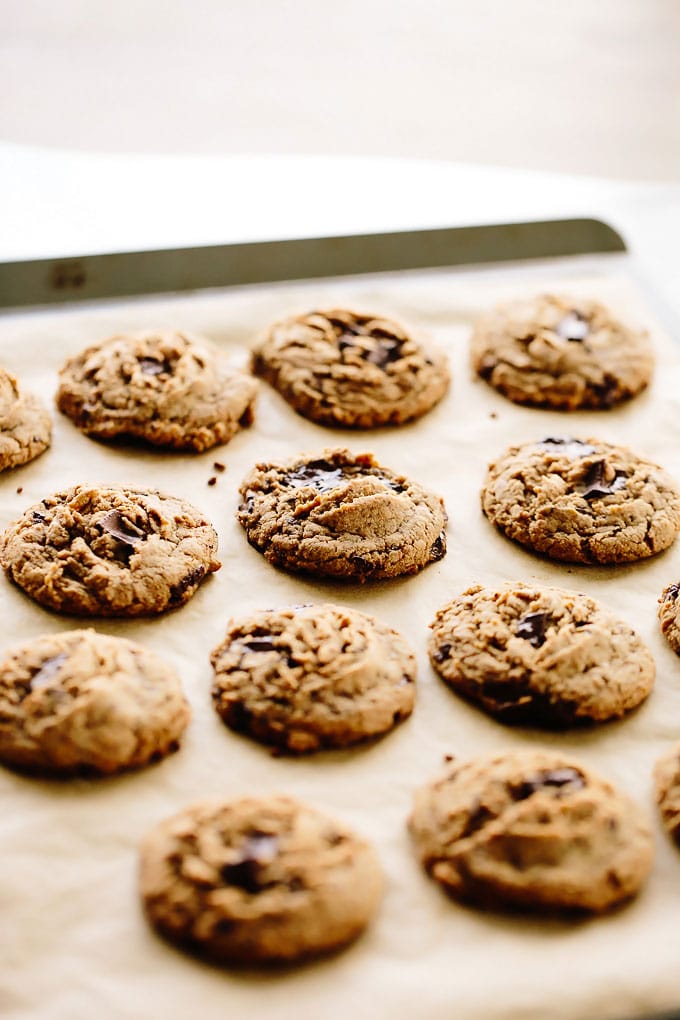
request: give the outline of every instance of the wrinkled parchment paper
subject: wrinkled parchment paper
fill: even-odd
[[[35,463],[0,477],[0,527],[58,487],[97,480],[159,487],[190,500],[210,516],[219,533],[223,567],[184,608],[163,617],[138,622],[94,621],[99,630],[140,640],[176,664],[194,710],[183,749],[163,763],[124,777],[97,781],[45,782],[0,771],[0,1014],[61,1020],[185,1020],[295,1020],[299,1017],[412,1020],[510,1020],[514,1018],[624,1018],[680,1004],[680,857],[656,819],[650,773],[655,757],[680,735],[680,662],[659,636],[656,599],[666,583],[680,579],[680,541],[667,554],[637,565],[606,569],[550,564],[509,543],[487,523],[478,506],[486,463],[510,444],[562,433],[626,443],[680,477],[680,349],[659,325],[623,263],[598,259],[483,271],[435,272],[257,287],[13,314],[0,318],[0,361],[51,403],[58,368],[66,355],[115,331],[165,325],[204,333],[225,347],[242,366],[254,331],[287,313],[338,304],[394,316],[431,334],[450,353],[454,382],[448,398],[415,425],[367,434],[327,430],[301,419],[263,383],[255,424],[225,447],[196,456],[115,448],[89,441],[55,411],[54,447]],[[344,819],[375,842],[387,873],[387,890],[381,911],[363,939],[340,955],[284,973],[232,973],[199,963],[161,942],[145,924],[136,893],[137,841],[153,824],[199,797],[273,791],[286,791]],[[446,752],[463,758],[495,749],[552,745],[581,759],[629,792],[651,818],[656,831],[657,863],[639,899],[611,916],[574,922],[494,916],[453,904],[420,870],[404,827],[414,789],[439,771]],[[584,732],[555,735],[506,728],[456,698],[434,675],[425,656],[427,626],[439,606],[471,583],[500,584],[510,579],[572,587],[597,597],[636,627],[652,648],[658,665],[657,687],[646,705],[627,720]],[[402,630],[420,656],[418,696],[414,717],[374,746],[298,759],[272,757],[266,749],[225,729],[211,708],[209,650],[221,639],[229,616],[266,606],[326,600],[355,606]],[[413,578],[356,587],[316,582],[278,572],[248,545],[235,517],[238,484],[252,463],[331,445],[374,451],[381,460],[444,494],[450,516],[448,556]],[[652,331],[659,360],[652,390],[619,410],[567,415],[515,407],[469,374],[466,349],[472,320],[494,301],[549,286],[600,297]],[[2,578],[0,582],[2,648],[82,622],[51,615]],[[213,487],[206,485],[216,459],[228,466]]]

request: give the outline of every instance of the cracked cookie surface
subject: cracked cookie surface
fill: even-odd
[[[380,466],[371,454],[354,454],[344,449],[333,449],[316,456],[301,456],[285,464],[258,464],[240,487],[242,502],[237,514],[250,542],[270,562],[289,571],[350,580],[394,577],[415,572],[446,555],[446,513],[442,499],[396,472]]]
[[[654,769],[654,782],[656,798],[660,810],[664,825],[671,837],[680,845],[680,743],[675,743],[656,763]]]
[[[648,385],[652,377],[654,359],[648,334],[625,326],[603,305],[593,300],[547,294],[501,305],[477,323],[471,342],[472,363],[475,371],[493,387],[516,403],[559,410],[606,409],[636,395]]]
[[[655,664],[650,651],[633,629],[586,595],[553,589],[517,585],[497,590],[473,586],[439,610],[433,623],[429,649],[432,665],[446,683],[504,723],[563,728],[583,722],[601,722],[622,716],[646,699],[654,684]]]
[[[522,908],[540,911],[605,911],[636,894],[651,868],[653,853],[652,836],[644,817],[633,801],[588,769],[561,754],[549,751],[529,750],[486,755],[460,765],[451,763],[443,776],[418,791],[409,824],[422,863],[430,875],[457,898],[484,906]]]
[[[328,604],[261,611],[230,623],[225,640],[210,655],[215,675],[212,692],[215,709],[230,727],[262,741],[298,753],[345,746],[386,733],[412,712],[415,696],[416,660],[401,634],[360,612]]]
[[[203,338],[194,338],[178,332],[162,331],[114,336],[88,348],[68,360],[61,369],[57,405],[85,434],[101,440],[136,438],[158,447],[200,452],[228,441],[238,430],[252,423],[257,381],[247,374],[233,370],[218,347]]]
[[[4,369],[0,367],[0,471],[13,468],[28,463],[40,455],[51,445],[52,425],[50,417],[40,401],[30,393],[24,392],[15,377]]]
[[[372,847],[343,824],[286,796],[261,797],[197,803],[164,821],[148,834],[141,847],[141,893],[149,920],[168,940],[222,963],[290,962],[334,950],[358,937],[376,911],[384,884],[380,864]]]
[[[613,564],[639,560],[656,554],[671,546],[680,528],[680,492],[676,484],[662,468],[635,455],[631,450],[594,439],[582,440],[565,437],[549,437],[541,441],[511,448],[490,466],[481,495],[483,512],[507,537],[553,559],[577,563]]]
[[[182,605],[192,596],[206,575],[218,569],[216,532],[208,520],[187,501],[155,491],[112,486],[77,486],[59,492],[30,507],[0,538],[0,560],[9,577],[33,599],[49,609],[80,616],[113,616],[130,617],[158,613]]]
[[[340,309],[294,316],[273,325],[253,349],[252,370],[271,384],[298,413],[318,423],[331,426],[370,428],[385,425],[398,425],[421,416],[431,409],[446,393],[450,380],[446,357],[434,345],[425,343],[391,320]]]
[[[41,636],[7,652],[0,663],[0,760],[7,764],[56,775],[66,775],[82,771],[108,774],[144,765],[175,750],[191,715],[175,671],[154,653],[131,641],[83,630]]]

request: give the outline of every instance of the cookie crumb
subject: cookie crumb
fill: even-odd
[[[211,476],[208,480],[207,485],[212,486],[216,485],[217,481],[217,477],[215,476]]]
[[[497,412],[493,411],[492,410],[489,414],[489,417],[494,420],[498,418],[498,416]]]
[[[23,492],[23,488],[22,486],[18,486],[16,490],[17,494],[22,494]]]
[[[451,754],[446,754],[443,756],[443,760],[448,763],[453,761],[455,756]]]
[[[218,472],[223,473],[226,469],[226,465],[216,460],[213,464],[213,469]]]

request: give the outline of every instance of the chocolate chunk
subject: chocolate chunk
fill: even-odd
[[[259,892],[267,883],[262,883],[261,868],[273,861],[277,854],[279,842],[277,836],[256,832],[246,838],[240,849],[239,858],[234,862],[223,867],[220,873],[223,880],[226,884],[234,885],[252,894]]]
[[[562,318],[555,328],[555,332],[563,339],[568,341],[579,342],[583,341],[588,335],[590,331],[590,325],[588,320],[576,310],[572,310]]]
[[[581,773],[570,767],[542,771],[535,776],[511,788],[513,799],[517,801],[526,799],[535,793],[543,789],[554,788],[559,791],[558,796],[586,787],[585,781]],[[567,787],[571,789],[562,789]]]
[[[625,471],[615,470],[612,482],[606,482],[606,464],[605,460],[599,460],[590,465],[585,474],[583,480],[584,488],[581,494],[586,500],[600,498],[609,495],[625,486],[627,477]]]
[[[30,689],[34,691],[46,686],[53,680],[62,665],[68,657],[68,652],[63,652],[44,661],[39,671],[32,676],[30,680]]]
[[[595,452],[594,447],[580,440],[569,437],[547,437],[538,444],[541,447],[548,448],[557,447],[555,451],[565,455],[570,458],[583,457]]]
[[[34,510],[32,516],[33,522],[38,523],[43,523],[46,519],[45,515],[38,511]]]
[[[294,487],[301,487],[305,485],[311,485],[322,493],[330,491],[343,481],[347,474],[342,467],[336,467],[328,461],[324,460],[311,461],[307,464],[303,465],[288,473],[285,481]]]
[[[119,541],[133,548],[135,544],[143,541],[147,536],[144,532],[125,518],[123,516],[120,511],[116,509],[111,509],[98,523],[101,528]]]
[[[443,558],[446,553],[446,537],[444,532],[442,532],[431,546],[430,553],[430,557],[432,561],[437,561]]]
[[[486,822],[494,819],[498,816],[476,800],[471,807],[471,812],[466,820],[463,830],[458,835],[459,839],[466,838],[472,835],[486,824]]]
[[[156,376],[164,373],[167,374],[172,374],[172,366],[168,360],[160,360],[153,358],[146,357],[139,359],[139,363],[142,373],[151,376]]]
[[[213,469],[218,472],[223,473],[226,469],[225,464],[221,462],[215,461],[213,464]]]
[[[432,656],[437,663],[441,663],[450,658],[451,643],[444,643],[435,650]]]
[[[400,359],[403,341],[397,340],[389,340],[385,339],[376,341],[375,346],[367,351],[363,356],[366,361],[381,368]]]
[[[215,476],[211,476],[208,480],[207,482],[208,486],[212,486],[216,485],[217,481],[217,477]]]
[[[170,587],[170,599],[171,603],[175,602],[183,596],[191,586],[198,585],[205,575],[206,569],[202,566],[198,566],[192,570],[176,584]]]
[[[538,648],[544,644],[546,639],[545,633],[548,620],[548,615],[543,612],[536,612],[525,615],[519,622],[515,631],[515,635],[528,641],[533,647]]]
[[[666,601],[675,601],[678,597],[679,592],[680,594],[680,585],[676,583],[673,583],[666,588],[663,593],[663,599]]]
[[[244,643],[247,649],[258,652],[275,651],[278,649],[270,639],[262,637],[254,637]]]

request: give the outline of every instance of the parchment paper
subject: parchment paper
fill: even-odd
[[[428,332],[449,351],[454,375],[452,391],[439,407],[415,425],[368,434],[325,430],[298,417],[263,383],[254,426],[223,447],[200,456],[151,453],[102,445],[87,439],[55,411],[54,447],[36,462],[0,478],[0,527],[59,487],[98,480],[159,487],[189,499],[209,515],[219,532],[223,567],[180,611],[143,622],[94,621],[99,630],[139,640],[176,663],[195,713],[182,750],[163,763],[124,777],[100,781],[44,782],[0,770],[0,1011],[8,1016],[76,1020],[224,1019],[296,1020],[300,1017],[411,1020],[629,1017],[680,1004],[680,857],[657,821],[649,772],[657,755],[680,735],[680,662],[661,639],[656,618],[656,600],[665,583],[680,579],[680,541],[666,554],[641,564],[605,570],[550,564],[513,545],[492,529],[478,507],[486,464],[509,444],[561,433],[627,443],[680,478],[680,348],[663,332],[621,263],[601,260],[486,271],[438,272],[250,288],[11,315],[0,318],[0,361],[49,402],[53,399],[57,369],[67,354],[114,331],[162,325],[203,332],[228,348],[242,365],[254,331],[290,311],[342,304],[395,316]],[[162,943],[145,924],[136,893],[137,843],[151,825],[199,797],[286,790],[344,819],[376,843],[388,878],[382,910],[363,939],[335,957],[282,974],[234,973],[205,966]],[[404,827],[414,789],[439,771],[445,752],[461,756],[521,746],[555,746],[578,757],[627,790],[642,805],[656,828],[657,858],[650,880],[638,900],[613,915],[578,923],[502,917],[461,907],[448,899],[420,870]],[[657,689],[641,710],[623,722],[560,736],[507,728],[458,700],[434,675],[425,656],[427,626],[439,606],[471,583],[500,584],[510,579],[577,588],[599,598],[635,626],[652,648],[658,665]],[[325,600],[356,606],[403,630],[420,657],[415,715],[392,734],[371,747],[294,759],[272,757],[266,749],[226,729],[211,708],[209,650],[221,639],[229,616],[261,607]],[[443,494],[450,514],[449,555],[414,578],[355,587],[306,580],[277,571],[249,546],[235,519],[238,483],[254,462],[336,445],[375,452],[384,464],[404,471]],[[492,301],[544,287],[600,296],[653,332],[659,362],[653,389],[620,410],[565,415],[516,407],[470,376],[466,355],[470,323]],[[83,624],[45,611],[0,577],[1,649],[41,634]],[[214,487],[207,487],[214,459],[228,465]]]

